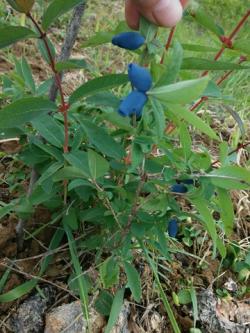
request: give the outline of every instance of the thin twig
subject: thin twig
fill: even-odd
[[[57,58],[61,61],[65,61],[69,58],[77,37],[79,32],[82,17],[84,13],[85,7],[84,3],[76,6],[73,13],[72,18],[70,22],[66,31],[66,35],[64,43],[61,49],[60,56]],[[39,26],[30,14],[28,14],[29,18],[30,18],[40,34],[43,39],[44,43],[49,55],[52,60],[51,65],[53,67],[55,74],[55,79],[51,87],[49,94],[49,98],[51,101],[55,101],[57,96],[58,87],[61,88],[61,84],[62,74],[56,72],[54,60],[51,54],[49,46],[47,42],[46,36]],[[25,222],[27,221],[20,219],[18,223],[16,228],[17,236],[17,242],[18,252],[22,251],[23,247],[23,241]],[[32,194],[34,186],[38,177],[38,175],[35,169],[36,168],[32,168],[30,178],[29,189],[27,194],[27,198]],[[66,112],[64,112],[65,128],[65,139],[64,150],[67,150],[68,142],[68,124]],[[60,93],[62,104],[66,104],[64,99],[64,95],[62,90],[60,88]]]

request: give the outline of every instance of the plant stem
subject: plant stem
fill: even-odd
[[[165,46],[165,51],[162,56],[160,63],[163,64],[164,60],[165,53],[167,52],[170,47],[175,33],[176,27],[175,25],[170,31],[167,42]]]

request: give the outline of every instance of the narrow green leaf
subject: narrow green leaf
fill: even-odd
[[[32,93],[35,94],[36,90],[35,82],[33,78],[32,71],[30,66],[24,57],[22,57],[21,61],[21,65],[24,79],[26,84],[28,88],[29,87]]]
[[[113,35],[114,37],[114,32],[107,32],[101,31],[99,32],[98,32],[94,35],[90,37],[87,41],[83,42],[81,45],[82,48],[93,47],[97,46],[111,42]]]
[[[142,295],[141,284],[141,282],[139,274],[135,268],[134,266],[127,262],[124,262],[124,266],[128,281],[128,285],[136,302],[138,302],[139,304]]]
[[[40,97],[30,97],[26,98],[20,99],[9,105],[0,110],[0,128],[12,128],[23,124],[27,122],[31,122],[34,119],[48,112],[56,111],[56,104],[44,98]]]
[[[45,31],[47,31],[50,26],[56,19],[69,11],[79,4],[84,3],[84,0],[66,0],[68,1],[62,0],[54,0],[54,1],[50,3],[43,16],[42,21],[42,26]]]
[[[214,47],[207,46],[194,44],[187,44],[183,43],[181,44],[184,50],[195,52],[218,52],[218,49]]]
[[[109,168],[109,164],[102,156],[98,154],[94,151],[93,150],[89,150],[88,153],[88,160],[89,170],[91,175],[93,179],[96,179],[103,176],[108,172]]]
[[[178,105],[174,105],[170,106],[169,104],[169,111],[180,119],[182,119],[193,126],[197,129],[209,136],[211,138],[215,140],[219,141],[218,137],[211,127],[208,125],[200,118],[194,113],[189,111],[183,107],[182,107]]]
[[[20,26],[6,26],[0,28],[0,49],[11,45],[21,40],[28,38],[38,38],[37,34],[33,31],[27,28]]]
[[[217,236],[216,225],[211,213],[208,207],[208,202],[204,199],[201,197],[202,198],[192,199],[191,200],[192,204],[195,206],[201,216],[203,223],[208,233],[212,239],[213,241],[214,250],[213,252],[214,258],[216,254],[217,240]]]
[[[200,7],[198,7],[198,9],[192,12],[192,17],[201,25],[218,36],[220,36],[224,35],[224,32],[222,28],[215,23],[213,18],[209,16],[207,12],[206,12]]]
[[[64,229],[67,235],[71,258],[76,276],[76,278],[78,283],[81,302],[82,309],[89,328],[89,321],[88,302],[88,290],[85,279],[84,278],[82,268],[80,263],[78,257],[77,249],[75,241],[71,231],[67,224],[64,224]]]
[[[71,70],[76,69],[90,69],[90,65],[83,59],[69,59],[69,60],[62,62],[57,62],[55,66],[56,70],[60,72],[63,71]]]
[[[93,79],[84,84],[74,91],[70,97],[69,102],[71,104],[75,103],[77,101],[82,98],[89,96],[101,91],[102,90],[107,90],[127,83],[128,81],[128,76],[124,74],[109,74],[111,75],[107,75]]]
[[[227,62],[215,61],[207,59],[197,58],[192,57],[188,58],[184,58],[181,67],[182,70],[236,70],[249,69],[250,67],[248,66],[243,66],[238,64]]]
[[[243,38],[245,39],[240,39],[236,40],[233,44],[233,49],[238,50],[249,55],[250,55],[250,39],[247,39]]]
[[[189,103],[201,96],[208,84],[209,79],[206,77],[197,79],[184,81],[173,84],[155,88],[149,91],[147,95],[153,96],[162,101],[167,103],[180,104],[184,104]]]
[[[209,174],[209,177],[211,177],[211,180],[214,185],[225,189],[235,189],[242,190],[246,189],[249,190],[250,188],[250,171],[245,168],[236,166],[227,166],[219,168],[213,171]]]
[[[183,123],[180,124],[179,130],[180,140],[185,157],[185,159],[187,162],[192,153],[192,140],[186,125]]]
[[[118,143],[101,127],[99,127],[93,123],[88,120],[83,118],[84,117],[79,117],[79,119],[80,123],[86,134],[90,142],[95,146],[104,154],[108,156],[112,157],[116,159],[120,159],[125,156],[125,152],[122,146]]]
[[[113,301],[109,318],[108,323],[105,329],[104,333],[110,333],[116,322],[118,318],[123,305],[124,293],[125,289],[123,288],[119,290],[118,290],[115,296]]]
[[[233,230],[234,220],[234,210],[231,198],[230,193],[229,191],[221,188],[217,188],[218,201],[219,203],[220,209],[220,213],[224,228],[224,230],[227,236],[230,236]]]
[[[183,59],[183,50],[182,45],[178,42],[174,42],[173,47],[172,47],[170,56],[164,63],[165,69],[161,75],[159,80],[156,84],[157,88],[158,87],[175,83],[181,68],[182,63]]]
[[[52,176],[61,168],[62,168],[63,164],[62,162],[57,162],[53,163],[53,164],[49,166],[47,170],[43,172],[42,176],[38,179],[37,184],[40,185],[45,181]]]

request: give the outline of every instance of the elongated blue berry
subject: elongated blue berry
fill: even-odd
[[[176,184],[171,186],[171,191],[177,193],[186,193],[188,191],[187,187],[182,184]]]
[[[134,114],[136,114],[136,117],[139,118],[141,117],[142,111],[144,106],[147,101],[147,97],[144,93],[137,91],[132,91],[121,103],[118,111],[120,115],[125,116],[130,116]]]
[[[145,42],[145,38],[138,32],[124,32],[114,36],[112,39],[112,44],[125,49],[131,50],[135,50],[141,47]]]
[[[133,87],[137,89],[138,91],[145,92],[149,90],[151,88],[152,84],[152,78],[150,72],[145,68],[133,63],[132,63],[128,65],[128,73],[129,79]]]
[[[178,221],[175,219],[171,219],[168,224],[168,230],[169,236],[175,238],[178,232]]]

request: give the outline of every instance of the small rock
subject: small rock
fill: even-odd
[[[46,315],[46,324],[44,333],[61,333],[62,331],[65,333],[85,333],[87,325],[86,321],[83,316],[82,311],[80,300],[72,303],[63,305],[52,310],[53,311]],[[92,308],[89,313],[91,328],[91,333],[99,333],[106,323],[104,318],[95,311]]]
[[[9,325],[14,333],[38,333],[43,332],[44,322],[44,315],[49,306],[54,302],[55,293],[55,289],[51,286],[47,286],[41,289],[45,297],[43,297],[38,293],[30,297],[23,302],[15,313],[11,317],[9,321]]]

